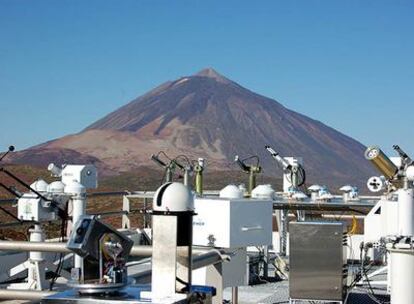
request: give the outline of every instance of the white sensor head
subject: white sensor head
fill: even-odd
[[[62,169],[57,166],[53,163],[50,163],[48,166],[48,171],[50,171],[54,177],[61,177],[62,175]]]

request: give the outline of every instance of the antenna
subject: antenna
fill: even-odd
[[[15,148],[12,144],[10,147],[9,145],[8,151],[3,154],[0,158],[0,163],[11,151],[12,153],[15,149]]]
[[[272,156],[278,163],[279,164],[282,166],[283,170],[291,170],[291,166],[292,167],[286,160],[282,158],[278,152],[277,152],[272,148],[268,145],[266,145],[265,148]]]

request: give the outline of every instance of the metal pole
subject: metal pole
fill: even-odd
[[[173,177],[173,173],[172,168],[169,167],[171,166],[169,166],[166,171],[165,183],[166,182],[172,182]]]
[[[130,218],[129,220],[128,214],[123,214],[122,217],[122,229],[130,229],[131,227]],[[128,213],[131,211],[129,198],[125,195],[123,197],[123,206],[122,210],[127,212]]]
[[[28,283],[31,289],[42,290],[46,287],[46,282],[44,253],[35,251],[30,251],[29,255],[28,266]],[[41,228],[40,224],[36,224],[33,228],[29,230],[30,234],[30,243],[44,242],[44,234]]]
[[[263,246],[263,275],[264,279],[268,279],[269,265],[269,260],[270,262],[269,255],[269,246]]]
[[[86,188],[84,187],[80,184],[74,182],[73,184],[77,185],[78,187],[76,188],[77,192],[73,193],[72,200],[73,207],[72,216],[72,224],[75,225],[82,216],[85,215],[86,211]],[[84,272],[83,274],[83,269],[84,265],[83,258],[80,256],[75,254],[74,257],[74,269],[77,269],[80,273],[80,277],[83,278]]]
[[[66,248],[66,243],[48,242],[38,242],[16,241],[0,241],[0,250],[7,251],[19,251],[28,252],[32,251],[45,252],[66,253],[70,253],[70,250]]]
[[[183,183],[186,186],[190,188],[191,188],[190,181],[190,172],[188,168],[185,168],[184,172]]]
[[[140,256],[145,257],[152,256],[152,246],[133,246],[130,252],[130,256]]]
[[[66,253],[73,253],[66,247],[66,243],[56,242],[39,242],[15,241],[0,241],[0,251],[15,251],[28,252],[32,251],[37,252],[43,252]],[[130,256],[137,256],[148,257],[152,255],[152,246],[134,245],[130,252]],[[204,249],[196,247],[192,249],[194,254],[200,254],[211,253],[203,257],[204,260],[209,257],[215,259],[217,254],[221,254],[220,251],[208,249]],[[196,263],[199,259],[197,256]]]
[[[40,300],[46,297],[56,294],[56,292],[46,291],[21,290],[5,289],[0,289],[0,299],[3,300]]]
[[[14,251],[31,252],[29,251],[36,252],[44,252],[67,253],[71,253],[71,251],[66,247],[66,243],[50,242],[37,242],[15,241],[0,241],[0,251]],[[131,256],[152,256],[152,246],[133,246],[130,253]]]
[[[251,167],[250,170],[249,178],[248,193],[249,197],[251,196],[252,192],[256,185],[256,178],[255,167]]]
[[[196,165],[194,169],[196,173],[196,178],[195,183],[196,193],[201,196],[203,193],[203,169],[201,166],[197,165]]]
[[[148,224],[148,220],[147,215],[148,217],[147,210],[147,198],[142,199],[144,200],[144,216],[143,221],[144,221],[143,225],[144,223],[144,228],[148,228],[149,227]]]
[[[286,256],[287,250],[287,236],[288,216],[288,211],[286,210],[281,210],[280,214],[281,216],[281,221],[280,219],[281,225],[281,231],[279,231],[280,245],[280,253],[282,256]]]
[[[200,253],[202,251],[198,250],[193,250],[193,252],[197,252],[201,254],[193,256],[192,263],[192,268],[193,270],[205,267],[211,265],[213,265],[224,260],[228,260],[231,258],[218,250],[211,250],[206,252]]]
[[[232,287],[232,304],[238,304],[238,287],[236,286],[234,287]]]

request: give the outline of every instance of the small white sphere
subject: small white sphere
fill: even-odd
[[[49,184],[42,179],[40,179],[31,184],[31,188],[39,192],[47,192],[48,185]]]

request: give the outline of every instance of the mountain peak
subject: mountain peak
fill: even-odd
[[[194,75],[197,76],[206,77],[214,79],[219,82],[226,83],[231,83],[231,80],[222,75],[212,68],[210,67],[203,69]]]
[[[112,174],[119,172],[135,170],[140,166],[148,166],[148,155],[163,149],[171,155],[180,155],[184,153],[191,159],[203,158],[208,159],[212,170],[226,170],[229,162],[236,154],[246,156],[256,154],[262,161],[262,166],[266,168],[275,168],[275,163],[262,147],[266,145],[275,146],[283,156],[306,156],[306,170],[313,183],[329,182],[339,184],[351,183],[361,185],[366,183],[366,178],[374,174],[371,166],[363,156],[365,147],[348,137],[314,120],[285,108],[275,101],[255,93],[226,78],[211,68],[205,68],[197,74],[166,83],[129,103],[95,122],[82,132],[46,143],[36,148],[37,154],[32,151],[19,155],[21,163],[30,158],[32,163],[44,163],[67,158],[79,163],[81,155],[85,156],[84,160],[99,162],[100,166]],[[277,170],[269,169],[268,174],[277,174]],[[18,161],[15,155],[14,164]]]

